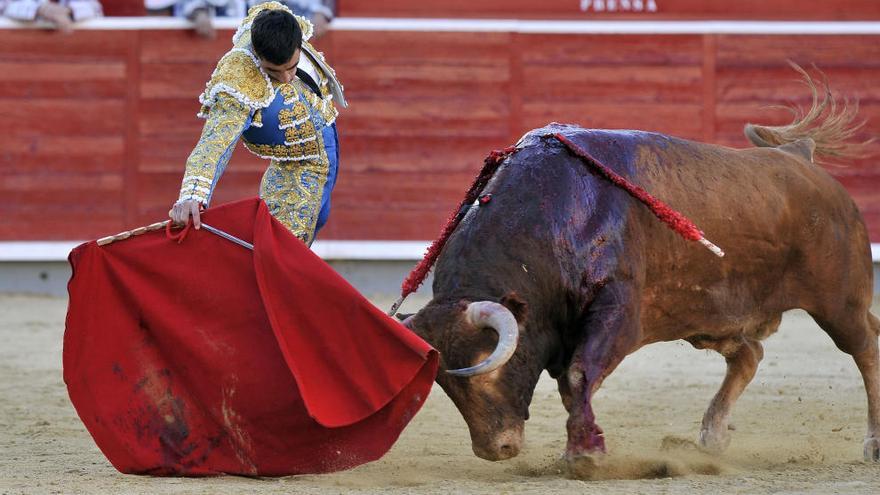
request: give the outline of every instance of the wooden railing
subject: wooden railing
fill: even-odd
[[[880,131],[880,23],[832,23],[803,25],[802,30],[821,34],[797,35],[791,24],[754,24],[622,23],[607,33],[607,24],[466,21],[439,26],[404,20],[384,28],[372,21],[340,17],[332,32],[318,42],[344,83],[351,106],[340,115],[341,169],[330,222],[322,233],[322,239],[432,240],[490,150],[513,144],[526,130],[554,121],[578,123],[586,127],[637,128],[731,146],[747,146],[741,130],[745,122],[785,123],[791,116],[772,106],[792,102],[807,104],[809,95],[785,60],[821,67],[838,93],[861,100],[862,115],[869,120],[864,137]],[[220,55],[229,48],[232,23],[225,23],[216,40],[199,39],[178,20],[124,18],[90,22],[69,36],[37,29],[0,29],[0,240],[62,240],[94,238],[163,219],[177,195],[184,163],[201,130],[196,98]],[[874,242],[880,242],[880,165],[871,159],[829,169],[852,193],[867,219]],[[215,203],[256,194],[264,163],[239,148],[218,188]]]

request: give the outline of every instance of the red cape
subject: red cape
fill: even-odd
[[[203,221],[255,245],[253,252],[204,230],[190,230],[182,244],[169,240],[161,230],[100,247],[92,241],[75,248],[69,258],[74,271],[69,286],[70,300],[64,339],[64,379],[77,413],[107,458],[120,472],[165,475],[209,475],[222,473],[269,476],[327,472],[349,468],[382,457],[425,401],[437,371],[438,355],[430,346],[367,301],[342,278],[274,219],[261,201],[250,199],[210,209],[203,214]]]

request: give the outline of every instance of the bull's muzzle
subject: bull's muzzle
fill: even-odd
[[[490,437],[483,441],[472,441],[472,447],[474,454],[483,459],[493,461],[498,461],[510,459],[518,455],[522,447],[523,441],[523,425],[521,424],[516,427],[510,428]]]

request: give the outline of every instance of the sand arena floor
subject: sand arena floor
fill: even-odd
[[[565,445],[565,414],[552,380],[543,376],[534,395],[523,454],[510,461],[492,463],[473,456],[465,424],[444,393],[436,385],[427,403],[389,453],[379,461],[345,472],[330,475],[261,479],[226,477],[199,479],[163,479],[118,474],[104,458],[76,416],[61,379],[61,347],[67,299],[0,295],[0,494],[86,493],[165,494],[201,493],[226,494],[284,493],[311,494],[365,493],[374,494],[521,493],[552,494],[767,493],[817,493],[880,494],[880,463],[862,462],[861,442],[865,426],[866,404],[861,380],[852,359],[835,348],[828,337],[802,312],[787,313],[780,332],[766,341],[766,355],[756,378],[733,411],[735,429],[730,450],[718,458],[700,453],[693,446],[703,412],[724,374],[723,358],[708,351],[698,351],[683,343],[656,344],[629,356],[606,382],[594,401],[599,424],[604,428],[610,452],[598,481],[569,480],[559,459]],[[425,300],[416,298],[405,309],[416,310]],[[378,298],[373,300],[385,309],[391,300]]]

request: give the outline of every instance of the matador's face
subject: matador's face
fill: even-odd
[[[259,59],[261,67],[270,78],[282,83],[290,83],[296,76],[296,70],[301,54],[301,49],[297,48],[291,57],[286,63],[279,65],[274,64],[262,58]]]

